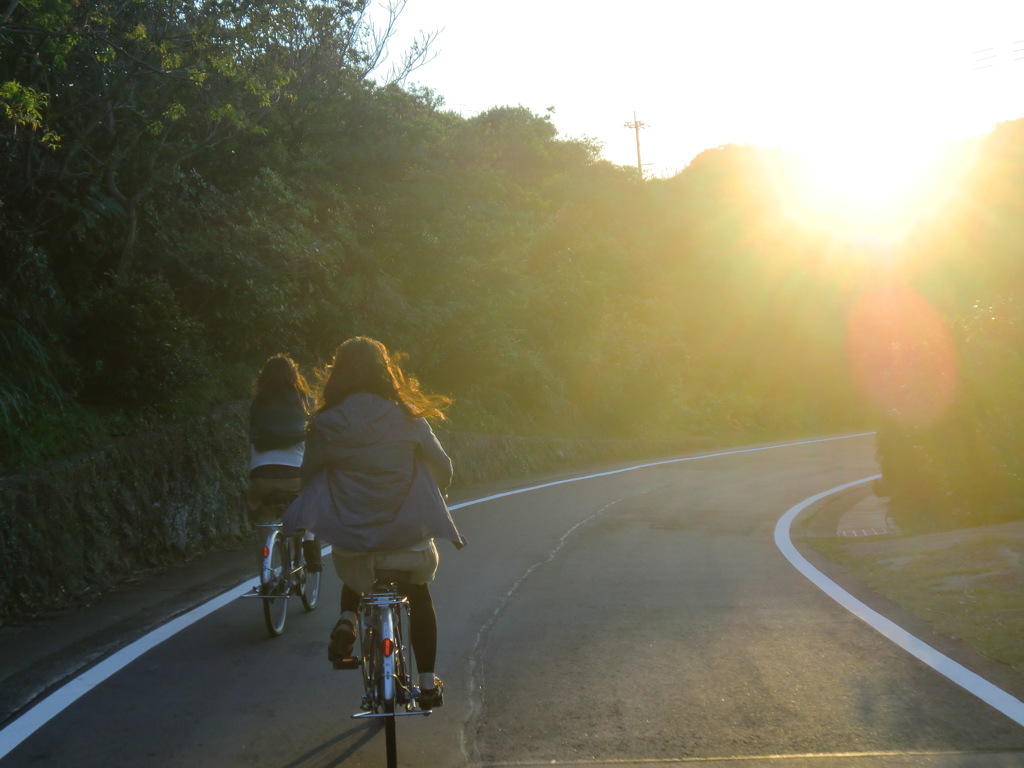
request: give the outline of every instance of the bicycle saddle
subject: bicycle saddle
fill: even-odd
[[[262,498],[261,503],[270,506],[285,506],[290,505],[297,495],[292,492],[276,490],[272,491]]]
[[[399,570],[377,569],[375,572],[375,584],[380,584],[384,585],[391,584],[406,584],[410,582],[412,572]]]

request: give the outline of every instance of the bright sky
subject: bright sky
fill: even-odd
[[[591,137],[605,143],[604,156],[617,164],[636,165],[635,133],[624,125],[635,117],[647,125],[640,131],[641,155],[647,174],[666,176],[683,169],[700,151],[729,143],[800,147],[835,153],[848,145],[923,147],[946,139],[985,133],[997,122],[1024,116],[1024,2],[1017,0],[633,0],[626,4],[595,3],[590,0],[518,0],[514,4],[477,0],[408,0],[392,48],[400,51],[419,30],[442,30],[435,44],[438,57],[409,78],[443,96],[447,107],[468,117],[493,106],[522,105],[541,115],[554,106],[554,123],[562,137]]]

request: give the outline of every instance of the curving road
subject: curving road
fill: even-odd
[[[442,630],[438,671],[446,682],[446,705],[430,718],[406,718],[398,723],[402,765],[427,767],[568,765],[599,766],[874,766],[1024,766],[1024,728],[926,666],[831,600],[783,557],[772,538],[781,515],[814,494],[876,474],[873,436],[857,436],[729,451],[555,483],[458,505],[453,514],[470,543],[463,551],[444,550],[435,593]],[[267,640],[255,601],[235,600],[161,643],[81,697],[10,750],[0,766],[232,766],[309,768],[383,765],[383,734],[375,724],[349,719],[360,697],[357,674],[332,671],[325,659],[325,641],[335,618],[339,584],[327,573],[320,611],[305,616],[296,604],[283,637]]]

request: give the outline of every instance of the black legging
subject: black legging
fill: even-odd
[[[419,673],[433,673],[436,660],[437,646],[437,620],[428,584],[399,584],[399,592],[408,599],[410,608],[410,638]],[[341,612],[350,611],[358,614],[360,595],[344,583],[341,595]]]

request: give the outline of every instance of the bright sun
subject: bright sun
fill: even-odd
[[[908,153],[906,149],[882,151],[878,147],[868,148],[832,147],[824,146],[808,151],[805,155],[809,176],[808,180],[815,196],[834,204],[852,207],[887,207],[898,204],[911,194],[928,161],[919,153]]]
[[[893,137],[871,142],[860,137],[846,141],[821,142],[797,152],[792,186],[794,215],[812,224],[846,233],[895,241],[908,232],[918,217],[932,208],[942,196],[944,188],[941,146],[937,142],[917,141],[894,141]]]

